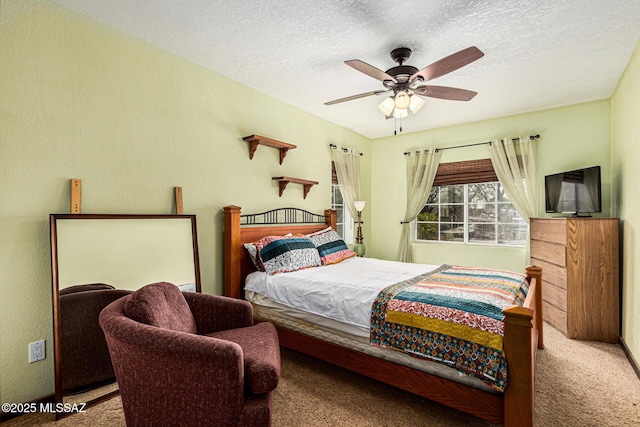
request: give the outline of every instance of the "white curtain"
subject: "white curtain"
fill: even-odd
[[[354,206],[354,201],[361,200],[360,177],[360,153],[353,149],[334,146],[331,147],[332,151],[332,158],[336,171],[338,182],[343,199],[344,204],[352,218],[357,218],[357,212]]]
[[[402,228],[398,253],[398,260],[402,262],[413,262],[411,223],[424,206],[430,193],[432,186],[438,167],[442,153],[433,148],[429,148],[428,150],[415,153],[409,153],[406,157],[407,195],[407,203],[405,215],[402,224]]]
[[[515,139],[505,138],[501,141],[495,138],[488,147],[492,163],[497,176],[508,197],[521,217],[528,221],[532,217],[537,216],[539,204],[538,199],[539,195],[535,159],[535,142],[529,138],[521,138]]]

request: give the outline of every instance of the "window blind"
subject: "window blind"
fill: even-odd
[[[441,163],[438,168],[434,181],[433,186],[440,186],[475,183],[492,182],[499,181],[492,165],[491,158],[484,159],[445,163]]]

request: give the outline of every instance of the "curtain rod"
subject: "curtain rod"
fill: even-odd
[[[338,146],[334,144],[329,144],[329,147],[334,150],[339,148],[338,147]],[[348,153],[351,149],[342,147],[341,149],[344,153]],[[360,152],[356,154],[358,154],[361,156],[363,156],[363,154],[364,153]],[[357,153],[357,150],[356,151]]]
[[[436,148],[435,151],[436,152],[452,149],[468,147],[474,146],[485,145],[491,145],[493,141],[486,141],[488,142],[483,142],[456,146],[440,148]],[[534,135],[529,136],[529,140],[533,140],[537,139],[541,136],[538,134]],[[516,142],[520,139],[518,138],[512,138],[512,141]],[[404,155],[407,156],[411,154],[411,152],[405,152]],[[417,151],[414,153],[419,154],[420,152],[421,151]],[[425,153],[429,152],[425,149]]]

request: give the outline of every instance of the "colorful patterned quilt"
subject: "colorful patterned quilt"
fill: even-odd
[[[522,305],[528,291],[528,282],[525,275],[506,271],[444,265],[433,271],[384,288],[373,303],[372,311],[370,343],[374,345],[404,352],[416,357],[432,360],[451,366],[464,373],[481,379],[498,391],[503,392],[507,382],[506,358],[503,353],[504,320],[503,309],[515,304]]]

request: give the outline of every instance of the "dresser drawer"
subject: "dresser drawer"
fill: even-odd
[[[567,293],[566,289],[560,288],[547,282],[544,287],[543,294],[543,300],[557,307],[562,309],[566,309],[567,305]]]
[[[555,306],[543,301],[543,314],[544,320],[548,322],[564,334],[567,335],[567,315],[566,311],[560,309]]]
[[[566,267],[566,247],[560,244],[547,242],[548,241],[534,240],[532,237],[530,244],[530,257],[543,260],[561,267]]]
[[[557,219],[532,219],[530,225],[531,240],[536,240],[555,243],[562,245],[566,245],[566,221]]]
[[[542,268],[543,274],[543,283],[545,284],[549,283],[561,288],[565,290],[567,289],[567,268],[559,266],[537,258],[531,257],[531,264]],[[547,292],[543,289],[543,295]]]

